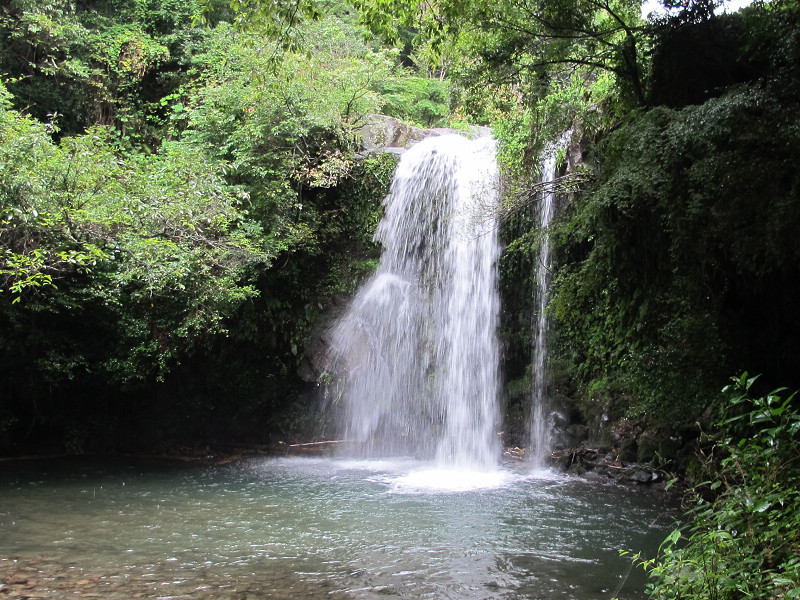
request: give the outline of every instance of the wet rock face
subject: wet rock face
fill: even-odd
[[[317,331],[313,332],[311,337],[304,350],[304,355],[299,367],[297,373],[301,380],[310,383],[319,383],[324,373],[329,372],[333,369],[333,357],[327,330],[323,327],[319,327]],[[333,317],[328,317],[327,323]]]
[[[383,115],[373,114],[366,116],[367,123],[361,127],[360,131],[362,138],[362,148],[368,153],[383,152],[402,149],[427,137],[427,130],[413,127],[397,119]]]
[[[422,140],[429,137],[455,133],[471,138],[479,137],[488,134],[488,128],[473,127],[468,130],[459,130],[447,128],[440,128],[426,129],[415,127],[395,118],[378,114],[369,114],[364,116],[365,124],[360,127],[362,149],[365,155],[386,152],[398,154]]]
[[[561,450],[554,453],[552,459],[557,467],[562,471],[578,475],[584,475],[588,473],[606,477],[621,482],[641,484],[663,483],[667,477],[665,473],[649,464],[634,463],[625,460],[630,454],[624,457],[621,448],[613,449],[602,447],[595,448],[579,447],[577,448]]]
[[[631,438],[623,438],[619,444],[619,457],[620,461],[628,463],[637,461],[638,445],[635,439]]]

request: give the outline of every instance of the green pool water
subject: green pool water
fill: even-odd
[[[490,472],[456,472],[408,459],[374,461],[286,458],[259,458],[216,467],[158,461],[13,461],[0,464],[0,578],[7,590],[33,598],[205,598],[247,600],[261,598],[483,598],[571,600],[644,598],[644,576],[619,550],[640,551],[650,556],[673,525],[674,513],[665,493],[562,476],[545,471],[529,472],[519,465]]]

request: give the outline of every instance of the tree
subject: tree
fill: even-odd
[[[301,24],[320,19],[323,13],[319,3],[314,0],[271,0],[267,2],[260,0],[230,0],[226,2],[211,0],[199,0],[204,19],[209,24],[215,20],[215,16],[226,4],[234,13],[233,21],[239,30],[257,31],[276,43],[276,50],[295,51],[301,48],[299,33]]]
[[[29,81],[52,91],[26,115],[17,99],[0,84],[0,377],[8,399],[0,409],[0,449],[24,452],[40,443],[73,451],[141,445],[136,428],[163,434],[168,445],[177,430],[189,437],[234,426],[261,437],[288,425],[301,410],[294,406],[299,383],[295,375],[306,335],[332,295],[351,289],[374,265],[372,235],[393,162],[374,159],[361,162],[354,157],[356,129],[363,114],[381,108],[380,84],[390,73],[394,55],[369,48],[352,19],[322,19],[303,24],[295,33],[313,53],[270,51],[273,44],[257,31],[242,31],[222,21],[211,30],[181,30],[185,22],[159,27],[128,21],[128,5],[143,6],[150,0],[118,0],[120,24],[102,12],[65,13],[65,22],[92,21],[96,28],[79,32],[92,48],[68,44],[97,74],[97,89],[116,90],[105,118],[47,117],[44,100],[55,102],[58,85],[73,83],[85,107],[93,105],[81,91],[86,73],[71,80],[62,69],[53,80],[35,64],[30,73],[16,73],[10,86]],[[120,139],[134,130],[120,118],[134,112],[150,125],[150,144]],[[152,62],[143,74],[128,49],[168,48],[168,60]]]
[[[269,262],[276,250],[253,240],[257,229],[246,221],[241,205],[246,196],[224,183],[223,164],[182,143],[165,144],[158,154],[122,156],[114,150],[108,130],[96,127],[83,136],[63,138],[58,145],[51,142],[46,127],[8,108],[8,99],[0,109],[0,154],[3,158],[0,170],[0,295],[23,310],[26,305],[70,303],[70,290],[83,288],[109,307],[148,321],[144,346],[149,348],[149,366],[142,372],[133,368],[125,377],[148,376],[165,368],[168,360],[200,336],[220,328],[223,317],[256,291],[241,281],[241,269],[250,262]],[[156,324],[160,309],[170,306],[169,323]],[[157,346],[148,344],[155,337],[160,338]]]
[[[643,64],[642,52],[648,41],[640,14],[640,3],[635,0],[561,0],[554,2],[539,0],[510,0],[498,3],[481,0],[461,1],[447,0],[435,3],[395,0],[358,1],[364,20],[374,33],[391,40],[398,40],[398,32],[410,28],[417,32],[419,38],[437,43],[453,36],[465,38],[469,52],[481,58],[474,71],[494,82],[530,86],[545,73],[555,70],[570,70],[580,66],[613,73],[621,86],[635,104],[645,104],[644,78],[647,72]]]
[[[172,92],[187,78],[180,71],[187,49],[204,37],[205,32],[194,27],[193,18],[199,13],[195,2],[178,3],[167,0],[96,0],[88,5],[57,0],[51,2],[12,0],[0,8],[0,69],[12,94],[15,107],[29,113],[41,121],[56,120],[62,135],[78,134],[88,127],[99,124],[113,127],[124,142],[130,145],[157,145],[162,117],[159,98]]]

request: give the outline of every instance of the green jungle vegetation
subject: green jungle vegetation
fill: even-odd
[[[335,0],[325,3],[308,0],[7,0],[0,11],[0,454],[194,450],[326,435],[328,418],[317,411],[317,387],[297,374],[312,336],[375,267],[380,250],[371,239],[397,159],[389,155],[360,155],[359,128],[371,112],[387,114],[419,127],[490,125],[499,141],[504,184],[500,278],[506,430],[521,431],[529,395],[535,255],[545,234],[554,243],[550,395],[568,418],[600,443],[615,444],[621,432],[673,441],[644,457],[693,481],[687,525],[670,536],[656,559],[635,558],[652,576],[653,598],[800,598],[799,404],[790,390],[800,388],[800,321],[796,311],[800,280],[800,6],[797,0],[758,1],[736,14],[722,13],[714,0],[665,0],[665,15],[644,21],[639,0]],[[560,156],[558,217],[549,232],[536,231],[532,211],[541,190],[539,157],[546,143],[568,129],[573,140]]]
[[[792,406],[795,394],[780,388],[761,397],[752,396],[751,389],[758,379],[745,374],[724,388],[724,393],[714,404],[714,429],[704,433],[698,454],[700,469],[699,478],[687,499],[688,507],[685,526],[674,530],[662,544],[656,559],[634,555],[634,561],[650,573],[649,594],[655,600],[686,598],[715,599],[764,598],[797,598],[800,594],[800,530],[797,525],[800,512],[800,451],[797,440],[800,429],[800,413]]]

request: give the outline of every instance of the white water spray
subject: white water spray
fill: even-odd
[[[480,211],[497,202],[498,174],[493,139],[486,137],[472,141],[457,135],[448,135],[422,140],[401,157],[375,238],[384,246],[377,273],[363,286],[333,332],[332,344],[338,358],[337,373],[342,379],[340,404],[345,438],[359,442],[367,456],[411,455],[434,459],[442,466],[491,469],[496,463],[500,445],[496,439],[499,353],[496,337],[499,303],[496,285],[496,263],[499,252],[495,226],[483,226],[476,234],[473,221]]]

